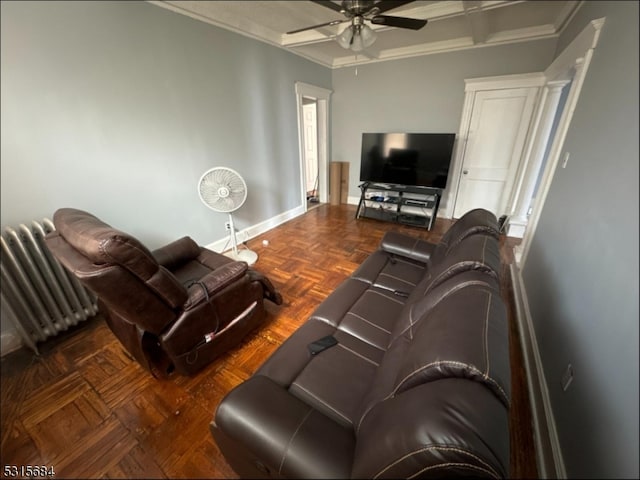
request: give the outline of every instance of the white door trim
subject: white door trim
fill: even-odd
[[[320,195],[319,200],[323,203],[328,203],[328,173],[329,163],[328,159],[329,151],[329,120],[330,104],[329,102],[332,91],[316,86],[302,82],[295,82],[295,89],[297,105],[298,134],[299,152],[300,178],[301,183],[300,194],[301,204],[304,210],[307,211],[306,192],[306,184],[304,158],[304,147],[303,96],[317,99],[317,113],[318,117],[317,122],[318,159],[319,177],[318,182]]]
[[[604,24],[605,18],[600,18],[590,22],[583,30],[563,51],[545,71],[545,75],[548,83],[565,80],[569,81],[573,78],[568,95],[550,150],[541,179],[532,213],[528,220],[521,243],[517,246],[514,252],[516,261],[520,269],[524,269],[526,260],[545,201],[553,179],[561,152],[592,56],[599,39],[601,29]]]
[[[536,117],[532,125],[530,141],[522,163],[524,174],[520,176],[520,183],[514,193],[508,224],[507,236],[522,238],[527,225],[530,207],[548,143],[552,136],[552,129],[563,88],[568,83],[567,79],[559,81],[548,82],[542,90],[538,103]]]

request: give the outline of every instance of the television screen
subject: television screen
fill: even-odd
[[[363,133],[362,137],[360,181],[367,182],[428,187],[444,189],[446,186],[455,137],[454,133]]]

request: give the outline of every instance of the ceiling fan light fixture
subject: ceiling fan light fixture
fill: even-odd
[[[374,30],[367,25],[362,25],[360,31],[360,37],[362,38],[362,42],[365,48],[371,46],[375,41],[377,36]]]
[[[354,25],[350,25],[345,28],[343,32],[336,37],[337,42],[339,43],[341,47],[347,49],[351,48],[353,38],[354,34]]]
[[[415,0],[341,0],[340,5],[334,0],[311,0],[315,3],[338,12],[345,16],[347,20],[336,20],[291,31],[286,34],[295,34],[305,31],[339,24],[350,21],[349,25],[339,34],[333,37],[343,48],[358,52],[367,48],[375,42],[377,34],[365,21],[378,25],[394,28],[418,30],[427,25],[427,19],[422,20],[407,17],[382,15],[388,11],[411,3]]]
[[[359,30],[360,29],[356,30],[355,30],[352,42],[350,47],[352,51],[357,52],[361,51],[365,48],[363,42],[361,34]]]
[[[336,37],[337,41],[343,48],[358,52],[370,46],[375,42],[376,34],[369,26],[363,23],[354,23],[346,27],[344,31]]]

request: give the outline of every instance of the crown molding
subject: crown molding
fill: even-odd
[[[147,0],[148,3],[233,32],[258,41],[277,47],[325,67],[332,69],[433,54],[517,43],[558,37],[560,33],[582,4],[583,0],[572,2],[565,7],[556,23],[507,31],[486,35],[466,36],[438,42],[430,42],[404,47],[384,49],[377,46],[358,53],[345,50],[345,54],[334,57],[304,48],[311,45],[335,41],[335,36],[341,32],[346,22],[333,26],[302,32],[289,36],[247,20],[229,12],[222,3],[210,2],[208,7],[214,15],[205,15],[197,12],[197,1],[177,1]],[[398,13],[412,18],[429,18],[430,22],[457,16],[466,16],[474,21],[476,25],[482,25],[482,16],[486,11],[524,2],[524,0],[486,0],[477,2],[445,1],[434,2],[426,5],[408,6],[398,9]],[[383,25],[371,25],[375,31],[381,32],[391,28]]]

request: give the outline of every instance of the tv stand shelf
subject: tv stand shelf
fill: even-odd
[[[368,218],[399,223],[414,226],[421,227],[431,230],[436,217],[442,193],[442,189],[392,184],[365,182],[360,185],[361,195],[356,214],[356,218]]]

